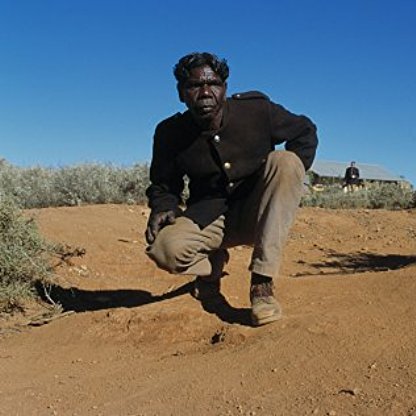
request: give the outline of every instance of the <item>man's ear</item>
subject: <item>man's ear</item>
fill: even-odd
[[[181,87],[178,82],[177,86],[177,90],[180,102],[184,102],[183,93],[182,95]]]

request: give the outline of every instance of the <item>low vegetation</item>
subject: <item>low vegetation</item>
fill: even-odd
[[[125,203],[144,203],[146,199],[145,190],[149,182],[149,170],[147,164],[138,164],[131,167],[119,167],[108,164],[82,164],[58,168],[47,168],[41,167],[21,168],[13,166],[4,160],[0,160],[0,190],[2,194],[11,198],[22,208],[35,208],[65,206],[71,206],[85,204]]]
[[[25,217],[12,200],[0,195],[0,311],[9,311],[20,307],[26,299],[35,296],[35,286],[40,283],[46,285],[53,282],[53,274],[51,268],[51,257],[62,252],[62,247],[46,242],[40,234],[34,221]]]
[[[149,184],[149,168],[147,164],[137,164],[131,167],[120,167],[109,164],[88,163],[58,168],[47,168],[41,167],[21,168],[13,166],[3,159],[0,163],[0,193],[12,199],[22,208],[34,208],[81,205],[83,204],[132,203],[142,204],[146,202],[145,190]],[[339,184],[333,183],[327,185],[319,192],[311,190],[305,194],[301,201],[303,206],[330,208],[407,209],[415,206],[415,194],[412,188],[406,188],[396,184],[370,184],[356,192],[344,193]]]
[[[408,209],[416,206],[415,192],[410,188],[391,183],[383,184],[370,184],[363,188],[352,192],[344,193],[341,187],[338,185],[324,187],[321,191],[315,191],[311,190],[306,192],[302,200],[302,206],[316,207],[336,209],[350,209],[354,208],[375,209]]]

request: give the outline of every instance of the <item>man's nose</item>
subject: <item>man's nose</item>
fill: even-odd
[[[200,94],[204,96],[208,96],[211,95],[211,89],[209,85],[207,84],[205,84],[201,86],[200,90]]]

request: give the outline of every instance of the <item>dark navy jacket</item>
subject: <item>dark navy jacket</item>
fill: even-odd
[[[181,196],[184,186],[184,176],[189,177],[189,198],[186,202],[187,207],[183,215],[192,219],[203,228],[224,212],[234,199],[242,198],[250,191],[267,156],[277,145],[285,143],[285,149],[296,153],[302,161],[307,170],[313,162],[318,141],[315,126],[307,117],[293,114],[281,106],[270,101],[267,96],[259,92],[254,91],[234,95],[225,104],[222,126],[218,131],[203,132],[193,120],[189,111],[177,114],[161,122],[156,129],[153,146],[153,155],[150,171],[151,186],[147,190],[149,205],[153,212],[158,212],[170,210],[177,211],[182,202]]]

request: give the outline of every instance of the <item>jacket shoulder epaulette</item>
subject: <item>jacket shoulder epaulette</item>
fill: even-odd
[[[257,91],[247,91],[249,92],[236,93],[232,95],[232,99],[239,100],[243,100],[260,99],[264,99],[269,100],[269,97],[265,94],[261,92]]]
[[[168,128],[172,126],[177,124],[180,119],[181,119],[182,113],[178,112],[177,113],[172,115],[165,119],[159,122],[157,126],[158,129],[164,128]]]

